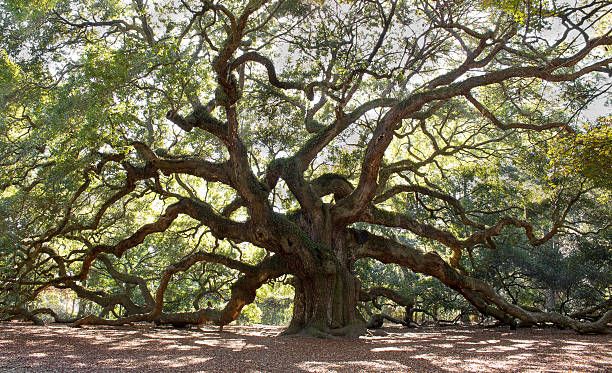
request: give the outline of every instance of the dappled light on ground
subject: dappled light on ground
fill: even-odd
[[[353,372],[366,371],[545,371],[612,371],[612,344],[609,337],[584,335],[554,329],[510,331],[506,329],[463,328],[459,327],[410,329],[386,328],[387,335],[362,337],[356,340],[339,339],[327,340],[310,338],[277,336],[282,328],[265,326],[243,327],[228,327],[222,332],[210,327],[185,330],[159,328],[143,325],[118,328],[93,327],[80,329],[63,326],[38,327],[20,323],[0,323],[0,370],[69,371],[76,370],[99,371],[120,369],[126,371],[284,371],[311,371],[318,372],[341,371]]]

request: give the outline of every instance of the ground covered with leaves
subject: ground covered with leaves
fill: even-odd
[[[612,371],[612,342],[608,336],[581,335],[568,331],[553,329],[524,329],[515,331],[477,327],[426,327],[415,329],[386,328],[384,335],[362,337],[356,340],[339,339],[331,340],[297,337],[279,337],[280,327],[259,326],[247,327],[243,326],[227,327],[222,332],[210,327],[186,330],[159,328],[142,325],[117,328],[98,327],[84,328],[72,328],[65,326],[40,327],[15,322],[0,324],[0,371],[107,371],[119,369],[123,371],[273,371],[313,371],[317,372],[340,371],[512,371]]]

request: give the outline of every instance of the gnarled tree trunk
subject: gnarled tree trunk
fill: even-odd
[[[298,255],[293,266],[295,296],[292,320],[285,334],[302,334],[323,337],[332,335],[355,336],[365,333],[365,322],[356,309],[361,286],[359,281],[352,271],[353,255],[345,236],[344,232],[334,230],[330,220],[328,205],[322,204],[320,210],[311,213],[307,216],[301,214],[296,216],[296,221],[303,231],[308,233],[312,241],[317,243],[316,249],[306,248],[297,251]]]
[[[351,272],[347,266],[340,265],[331,273],[323,271],[304,276],[300,278],[296,277],[294,283],[295,293],[293,315],[291,323],[286,332],[288,334],[304,334],[316,336],[337,335],[355,336],[365,333],[365,322],[358,313],[356,307],[360,289],[360,282]]]

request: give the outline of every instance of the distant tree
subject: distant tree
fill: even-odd
[[[294,287],[292,319],[287,332],[321,336],[363,334],[366,323],[357,305],[384,297],[407,305],[411,296],[427,300],[426,285],[411,292],[369,273],[363,261],[374,260],[438,279],[483,314],[509,326],[553,324],[583,332],[608,332],[612,311],[597,304],[608,292],[583,307],[596,307],[597,320],[579,313],[537,309],[505,292],[486,266],[495,264],[503,275],[507,263],[492,259],[510,249],[536,251],[553,241],[609,235],[610,214],[601,213],[602,205],[610,207],[610,185],[593,179],[593,165],[581,166],[586,154],[610,154],[609,136],[584,144],[583,111],[596,105],[611,86],[612,5],[606,1],[480,1],[374,0],[124,1],[8,0],[0,1],[0,163],[0,284],[0,315],[38,320],[43,312],[77,324],[121,324],[143,321],[179,326],[209,321],[221,326],[236,320],[244,307],[254,301],[259,287],[281,279]],[[79,314],[74,321],[35,307],[37,296],[50,287],[71,290],[97,314]],[[557,146],[574,154],[570,166],[554,156]],[[542,272],[513,261],[527,276],[545,276]],[[588,252],[597,245],[577,243],[569,248]]]

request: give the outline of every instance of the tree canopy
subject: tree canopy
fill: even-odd
[[[40,323],[42,313],[77,324],[123,324],[140,321],[179,325],[210,322],[223,326],[237,319],[241,313],[261,321],[261,307],[279,312],[292,304],[289,332],[321,336],[360,334],[384,299],[411,312],[481,314],[508,325],[555,325],[583,332],[608,332],[610,324],[612,135],[608,105],[612,71],[612,5],[607,1],[250,0],[240,1],[178,0],[0,0],[0,318],[23,317]],[[78,314],[63,316],[40,302],[53,289],[67,289],[80,303]]]

